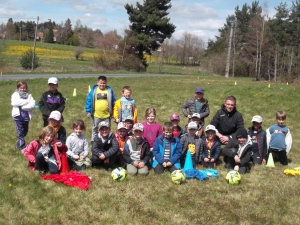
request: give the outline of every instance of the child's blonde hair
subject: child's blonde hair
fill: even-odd
[[[40,143],[41,144],[45,144],[44,138],[46,137],[44,136],[50,135],[54,136],[53,137],[52,143],[53,142],[56,134],[55,129],[51,126],[47,126],[45,127],[44,127],[36,138],[36,141]]]
[[[277,111],[276,114],[276,119],[284,119],[285,121],[286,117],[286,112],[284,111]]]
[[[147,119],[147,116],[151,114],[152,112],[156,118],[156,112],[155,108],[147,108],[145,112],[145,119]]]

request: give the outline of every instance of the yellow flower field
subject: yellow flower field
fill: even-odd
[[[43,58],[49,58],[62,59],[66,59],[73,58],[74,56],[74,51],[72,50],[67,51],[65,50],[59,50],[47,48],[36,47],[36,53],[38,57]],[[33,47],[23,46],[8,46],[4,52],[3,54],[7,55],[8,56],[20,56],[29,49]],[[86,52],[84,52],[83,55],[84,58],[94,58],[94,53]]]

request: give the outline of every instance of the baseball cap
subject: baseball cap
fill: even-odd
[[[198,127],[196,122],[189,122],[187,127],[188,131],[190,129],[197,129]]]
[[[132,122],[132,124],[134,120],[132,116],[130,115],[126,117],[124,121],[125,122]]]
[[[49,119],[53,119],[59,121],[61,120],[61,113],[58,111],[52,111],[50,114]]]
[[[118,130],[123,128],[126,129],[125,124],[123,122],[119,122],[117,127],[117,131]]]
[[[242,128],[240,129],[238,129],[236,133],[236,137],[239,138],[247,138],[248,134],[246,130],[247,129]]]
[[[109,123],[105,121],[101,121],[98,125],[98,129],[101,129],[101,127],[106,127],[110,128],[110,127]]]
[[[51,84],[49,83],[54,84],[58,84],[58,79],[56,77],[52,77],[48,79],[48,84]]]
[[[170,121],[175,120],[180,120],[180,119],[179,115],[174,113],[174,115],[173,113],[170,117]]]
[[[198,87],[195,89],[195,93],[200,92],[200,93],[204,93],[204,89],[200,87]]]
[[[201,117],[199,113],[195,113],[191,115],[193,116],[191,117],[196,117],[200,119]]]
[[[205,132],[208,131],[213,130],[211,131],[217,132],[217,130],[214,125],[208,125],[207,127],[206,125]]]
[[[263,121],[262,117],[258,115],[255,115],[255,117],[254,115],[251,121],[251,122],[255,122],[262,123]]]
[[[136,130],[144,131],[144,127],[142,123],[138,123],[134,124],[132,129],[133,131]]]

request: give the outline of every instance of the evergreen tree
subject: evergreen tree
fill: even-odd
[[[151,55],[151,51],[159,48],[166,38],[170,38],[176,28],[173,24],[169,22],[171,20],[166,16],[170,13],[166,12],[171,8],[171,0],[144,0],[143,5],[137,2],[135,7],[131,6],[133,5],[126,4],[125,7],[129,16],[129,19],[131,23],[130,27],[134,40],[134,46],[133,46],[136,50],[136,54],[140,60],[142,60],[144,66],[147,66],[147,63],[143,54],[145,52]]]

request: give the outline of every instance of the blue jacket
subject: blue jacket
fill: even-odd
[[[156,138],[152,151],[155,158],[153,163],[151,167],[155,168],[157,164],[161,164],[165,162],[164,155],[164,138],[165,138],[164,134],[163,134]],[[178,138],[174,137],[172,137],[171,142],[171,149],[170,158],[169,160],[172,164],[173,165],[179,169],[180,169],[180,159],[182,152],[182,147]]]
[[[217,137],[214,138],[214,141],[211,149],[208,149],[206,139],[204,136],[203,141],[203,146],[202,163],[204,160],[204,158],[208,158],[208,150],[210,150],[210,157],[214,159],[215,162],[218,161],[220,154],[221,150],[220,146],[220,142],[219,142]]]
[[[263,159],[267,159],[267,142],[266,133],[261,127],[258,131],[257,136],[258,152],[261,162]],[[252,137],[253,129],[253,127],[249,127],[248,131],[248,135],[249,133],[250,137]]]
[[[98,85],[94,85],[91,89],[91,90],[88,95],[86,100],[86,104],[85,109],[86,107],[86,113],[90,113],[92,117],[94,112],[95,101],[94,97],[95,97],[96,90],[98,87]],[[110,86],[106,86],[107,91],[108,89],[108,94],[107,98],[109,108],[109,112],[112,117],[113,114],[113,108],[116,100],[115,97],[114,93],[111,87]]]

